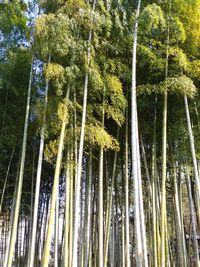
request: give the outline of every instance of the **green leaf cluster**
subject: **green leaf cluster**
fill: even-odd
[[[192,80],[188,77],[184,75],[177,77],[170,77],[166,79],[166,80],[156,85],[154,84],[151,85],[151,84],[142,85],[137,87],[137,94],[140,95],[145,94],[149,94],[149,95],[153,93],[160,94],[158,93],[163,94],[166,89],[169,93],[185,96],[184,95],[186,94],[188,97],[193,98],[197,93],[197,89],[194,84]]]
[[[87,141],[95,146],[97,146],[96,145],[104,149],[105,151],[110,149],[118,151],[119,149],[119,144],[117,140],[111,135],[101,126],[97,124],[88,124],[90,125],[86,125],[86,139],[89,140]]]
[[[52,141],[51,141],[47,144],[46,144],[44,153],[44,157],[47,162],[52,163],[54,158],[55,158],[55,155],[57,155],[58,149],[58,140],[54,140]]]
[[[65,17],[63,14],[54,15],[56,14],[50,14],[46,15],[45,14],[38,16],[36,20],[35,39],[36,40],[35,47],[36,51],[40,51],[42,57],[44,58],[48,58],[49,54],[50,53],[55,54],[61,56],[63,56],[67,54],[69,50],[69,46],[74,44],[70,34],[69,33],[69,20],[66,15]]]
[[[26,7],[23,3],[19,3],[15,1],[12,2],[14,3],[8,3],[0,4],[0,28],[2,33],[6,35],[8,35],[15,29],[19,30],[19,31],[23,32],[26,30],[26,26],[27,18],[25,17],[23,12]]]
[[[64,99],[63,101],[59,103],[58,108],[58,117],[61,121],[65,121],[67,124],[69,121],[69,107],[71,104],[71,103],[68,99]]]
[[[141,13],[141,14],[139,17],[139,24],[142,32],[140,33],[143,34],[144,34],[143,30],[145,30],[145,34],[149,34],[149,33],[153,34],[153,35],[157,33],[156,31],[163,31],[164,28],[165,30],[166,25],[166,21],[162,10],[161,7],[154,3],[150,5],[148,5],[146,6]]]
[[[58,95],[62,95],[62,90],[66,80],[65,79],[65,70],[61,65],[53,63],[49,63],[45,65],[44,70],[45,77],[47,81],[52,81],[57,91],[57,93]]]

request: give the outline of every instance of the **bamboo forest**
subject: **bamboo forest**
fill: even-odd
[[[30,0],[0,0],[0,267],[200,267],[200,0]]]

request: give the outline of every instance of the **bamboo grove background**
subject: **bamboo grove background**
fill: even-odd
[[[199,254],[200,232],[200,180],[199,175],[200,145],[199,141],[200,129],[199,113],[200,101],[198,92],[200,79],[200,0],[137,1],[119,0],[50,0],[15,1],[1,1],[0,6],[0,208],[0,266],[7,267],[59,266],[70,267],[131,267],[200,266]]]

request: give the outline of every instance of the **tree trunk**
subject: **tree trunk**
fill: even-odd
[[[194,205],[192,196],[191,183],[189,175],[187,169],[186,172],[186,179],[188,192],[189,200],[190,211],[192,224],[193,238],[194,254],[196,263],[196,267],[198,267],[200,266],[199,251],[197,237],[197,233],[196,228],[197,224],[196,221],[196,217],[194,209]]]
[[[131,121],[132,119],[131,128],[131,140],[132,144],[131,148],[132,156],[131,155],[132,163],[132,178],[134,182],[134,209],[135,227],[136,259],[136,267],[148,266],[147,258],[146,243],[146,236],[144,222],[143,205],[142,201],[143,201],[142,193],[141,178],[140,162],[139,149],[138,126],[137,110],[136,91],[136,52],[137,44],[138,24],[138,20],[140,9],[141,1],[139,0],[138,3],[134,28],[133,41],[132,76],[132,90],[131,113]]]
[[[116,172],[117,158],[117,152],[115,151],[114,157],[113,168],[111,180],[111,184],[110,189],[108,200],[108,205],[106,213],[105,233],[104,253],[104,265],[102,266],[106,266],[107,264],[108,247],[110,234],[111,216],[112,207],[113,197],[113,192],[115,176]]]
[[[128,160],[128,113],[127,111],[126,122],[126,131],[125,136],[126,134],[125,141],[125,236],[126,236],[125,240],[126,246],[125,244],[126,252],[125,250],[126,267],[130,267],[130,253],[129,242],[130,244],[129,235],[130,235],[129,230],[129,176],[128,171],[129,167]]]
[[[31,89],[32,84],[33,68],[33,58],[32,56],[31,68],[30,73],[28,90],[27,97],[26,110],[24,126],[23,138],[21,156],[20,170],[19,173],[18,188],[16,198],[16,202],[12,227],[12,233],[11,237],[10,246],[6,248],[9,252],[8,259],[8,263],[6,267],[11,267],[12,265],[13,256],[17,234],[18,221],[19,217],[21,199],[23,182],[24,172],[25,161],[26,151],[27,142],[28,122],[30,109]]]
[[[167,88],[165,88],[164,95],[163,114],[162,135],[162,172],[161,199],[161,248],[160,253],[161,253],[160,257],[161,261],[161,266],[165,267],[166,265],[166,233],[167,229],[166,210],[166,177],[167,157],[167,107],[168,97]],[[167,31],[166,54],[166,60],[165,75],[165,79],[167,79],[168,75],[168,68],[169,48],[169,26],[168,24]]]
[[[184,260],[185,257],[184,252],[184,242],[183,238],[184,234],[184,230],[182,227],[182,223],[181,214],[179,197],[177,176],[177,172],[176,167],[174,162],[173,165],[173,175],[174,189],[174,193],[175,211],[175,218],[176,230],[177,246],[178,248],[177,252],[178,258],[177,256],[178,262],[177,260],[178,266],[181,266],[186,267],[186,263]]]
[[[74,226],[73,246],[72,265],[73,267],[77,267],[78,261],[77,255],[78,249],[78,233],[79,215],[79,211],[80,191],[80,186],[82,171],[83,148],[84,142],[85,129],[86,113],[87,104],[88,84],[88,78],[89,74],[88,71],[85,75],[84,85],[83,102],[82,118],[81,129],[80,139],[79,148],[78,160],[77,173],[75,189],[75,198],[74,203],[75,201]],[[87,60],[88,68],[90,64],[91,51],[90,47],[92,38],[92,31],[89,32],[88,45],[88,49]],[[93,22],[93,13],[95,9],[96,4],[96,0],[94,0],[93,3],[92,15],[91,19]]]
[[[54,221],[55,211],[56,202],[58,198],[58,194],[59,182],[60,171],[62,159],[62,154],[64,141],[66,124],[67,124],[66,121],[67,114],[64,114],[64,118],[63,118],[61,130],[60,135],[58,150],[55,169],[53,187],[52,192],[52,196],[50,210],[50,214],[48,223],[47,234],[45,242],[44,253],[43,251],[42,266],[44,267],[48,267],[49,260],[50,254],[50,248],[52,236],[53,225]],[[67,93],[67,99],[69,98],[70,90],[69,86],[68,88]]]
[[[87,204],[86,214],[87,222],[85,232],[86,230],[85,239],[85,244],[84,267],[87,267],[89,262],[89,256],[91,247],[91,243],[90,239],[91,229],[90,230],[91,224],[91,194],[92,176],[92,150],[90,150],[89,161],[89,165],[88,182],[86,198],[86,206]]]
[[[185,107],[187,122],[189,136],[190,144],[191,151],[193,164],[195,180],[199,200],[200,202],[200,183],[198,169],[196,155],[195,150],[194,137],[192,131],[190,116],[188,104],[187,97],[185,93],[184,97]]]
[[[69,266],[69,230],[69,212],[70,202],[69,204],[70,198],[70,178],[69,161],[70,163],[69,156],[69,150],[67,153],[67,162],[65,178],[65,213],[64,230],[64,267],[67,266]]]
[[[35,248],[36,236],[37,225],[38,215],[39,195],[40,189],[40,185],[42,169],[42,165],[44,148],[44,144],[45,126],[46,114],[48,95],[48,91],[49,83],[47,80],[45,90],[44,109],[44,114],[43,123],[41,131],[40,140],[39,152],[38,159],[37,171],[36,178],[35,197],[34,206],[33,219],[32,226],[31,231],[32,229],[31,236],[31,241],[29,253],[29,261],[28,265],[29,267],[33,267],[34,265]],[[49,55],[49,58],[48,63],[50,63],[51,59],[51,55]]]

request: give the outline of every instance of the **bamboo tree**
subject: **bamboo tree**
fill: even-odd
[[[186,93],[184,96],[185,107],[187,123],[189,136],[190,144],[191,151],[193,164],[195,180],[196,186],[197,188],[198,198],[200,202],[200,183],[198,169],[197,161],[196,157],[194,141],[194,136],[193,136],[191,123],[189,109]]]
[[[168,96],[167,89],[165,86],[164,96],[163,113],[162,134],[162,173],[161,202],[161,249],[160,253],[161,253],[160,257],[161,261],[161,266],[166,266],[166,255],[165,251],[166,239],[166,229],[167,225],[166,216],[166,177],[167,157],[167,108]],[[169,24],[167,27],[167,32],[166,53],[166,58],[165,75],[165,79],[167,79],[168,75],[168,68],[169,48]],[[171,1],[170,4],[171,6]]]
[[[31,68],[30,73],[28,90],[27,95],[26,112],[25,117],[24,128],[22,145],[21,158],[20,169],[19,173],[18,188],[17,192],[15,209],[12,227],[12,233],[11,237],[10,246],[6,248],[9,252],[8,261],[7,267],[11,267],[12,265],[13,256],[14,252],[14,248],[17,235],[17,231],[19,215],[21,199],[23,182],[24,172],[25,161],[27,142],[28,122],[30,109],[31,89],[32,84],[33,68],[34,61],[32,56]]]
[[[72,164],[71,167],[69,171],[70,171],[70,203],[69,214],[70,212],[69,217],[70,217],[69,220],[69,226],[70,224],[69,233],[69,263],[68,263],[70,267],[72,266],[72,256],[73,240],[73,235],[72,237],[73,231],[73,192],[74,194],[73,188],[74,184],[73,179],[73,175]],[[70,161],[73,161],[73,156],[71,152],[70,157]]]
[[[56,202],[58,199],[58,191],[59,181],[60,171],[62,159],[63,146],[64,144],[65,130],[67,123],[67,114],[65,111],[62,121],[61,131],[60,134],[58,150],[55,169],[53,186],[52,193],[52,197],[51,202],[49,219],[48,223],[47,234],[46,238],[45,243],[42,261],[42,266],[44,267],[48,267],[50,253],[50,249],[52,234],[55,211]],[[70,87],[68,86],[66,98],[68,99],[69,97],[70,91]]]
[[[157,174],[156,173],[156,128],[157,112],[156,108],[157,98],[155,98],[155,102],[154,121],[154,133],[152,151],[152,213],[153,233],[153,266],[158,267],[156,266],[160,266],[158,256],[159,258],[159,253],[158,248],[159,246],[158,241],[158,230],[157,232],[158,226],[158,218],[157,220],[158,214],[157,203],[156,198],[157,200],[157,185],[156,178]]]
[[[186,266],[184,251],[184,242],[183,238],[184,234],[184,230],[182,227],[181,216],[180,207],[179,194],[178,192],[176,168],[175,163],[173,163],[173,168],[174,192],[174,198],[176,210],[175,209],[176,227],[177,244],[178,252],[178,261],[177,261],[179,266]]]
[[[115,210],[115,204],[113,200],[112,205],[112,225],[111,240],[111,245],[112,243],[111,247],[110,258],[111,267],[114,267],[116,263],[115,257],[115,253],[116,249],[115,246],[116,238],[115,234],[116,230],[115,217],[115,213],[114,208]]]
[[[138,20],[140,9],[141,1],[139,0],[136,15],[135,21],[133,38],[132,67],[132,83],[131,118],[131,128],[132,156],[131,154],[132,162],[132,178],[134,182],[134,202],[135,216],[134,214],[135,220],[135,231],[136,253],[136,266],[139,267],[143,265],[148,266],[147,258],[146,243],[146,236],[144,224],[143,203],[141,181],[140,159],[139,154],[139,145],[138,130],[137,113],[136,90],[136,49],[137,45],[138,25]]]
[[[104,266],[103,261],[104,257],[103,256],[103,217],[104,219],[103,210],[103,156],[104,152],[103,151],[103,147],[100,148],[99,165],[99,172],[98,191],[98,228],[99,232],[98,233],[98,267],[102,267]]]
[[[46,111],[47,107],[48,95],[48,91],[49,83],[47,80],[45,90],[44,109],[44,114],[43,121],[40,138],[40,144],[39,149],[38,162],[36,178],[35,197],[34,205],[33,218],[32,226],[31,241],[29,253],[29,261],[28,265],[29,267],[33,267],[34,265],[35,250],[36,234],[37,227],[38,211],[39,198],[40,186],[41,177],[42,169],[42,165],[44,149],[45,129]],[[51,55],[50,53],[48,63],[50,63],[51,59]]]
[[[64,235],[64,266],[69,266],[69,241],[69,210],[70,204],[69,206],[70,196],[70,178],[69,161],[69,152],[67,152],[67,163],[68,161],[66,168],[66,172],[65,177],[66,175],[65,182],[65,218]]]
[[[115,150],[113,165],[111,181],[111,184],[109,192],[108,201],[108,205],[106,213],[105,230],[105,235],[104,252],[104,262],[103,266],[106,266],[107,264],[108,247],[110,234],[111,217],[111,213],[113,198],[113,193],[115,177],[116,173],[117,159],[117,153]]]
[[[86,227],[85,232],[86,230],[85,239],[85,245],[84,262],[84,267],[87,267],[90,259],[89,260],[91,246],[91,242],[90,238],[91,234],[90,232],[91,232],[90,226],[91,228],[91,194],[92,176],[92,151],[90,148],[89,161],[89,166],[88,181],[86,199],[86,203],[87,207],[85,217],[86,215],[87,221]]]
[[[138,1],[137,15],[136,18],[134,33],[133,53],[132,70],[132,92],[131,113],[131,123],[132,121],[131,127],[131,131],[132,153],[131,157],[132,161],[132,178],[134,182],[134,210],[135,216],[134,214],[135,220],[135,237],[136,249],[135,247],[136,253],[136,266],[138,267],[142,267],[143,263],[142,243],[141,236],[140,220],[139,215],[139,196],[138,183],[137,162],[137,148],[136,139],[135,135],[139,133],[136,133],[136,101],[136,95],[135,91],[136,87],[136,52],[137,40],[138,22],[137,20],[139,15],[140,7],[140,1]]]
[[[138,174],[138,185],[139,195],[140,213],[140,221],[141,229],[142,245],[144,266],[147,267],[148,265],[147,251],[146,238],[146,231],[145,224],[144,211],[143,200],[142,183],[141,170],[140,161],[140,157],[139,144],[138,135],[137,137],[137,156]],[[138,128],[137,121],[136,119],[136,126],[138,130]]]
[[[35,150],[33,156],[32,169],[31,186],[31,197],[30,214],[30,218],[28,227],[28,229],[29,227],[28,232],[32,232],[32,227],[33,215],[34,199],[34,183],[35,167]],[[26,254],[27,258],[26,259],[26,263],[28,262],[29,258],[29,251],[31,243],[31,235],[28,235],[28,244]]]
[[[194,253],[195,257],[196,267],[199,267],[200,265],[199,251],[198,247],[197,236],[196,226],[197,226],[196,222],[196,218],[194,209],[194,205],[192,196],[191,183],[188,170],[186,170],[186,177],[187,187],[188,191],[189,201],[191,216],[192,225],[193,237]]]
[[[129,236],[130,232],[129,234],[129,183],[128,166],[128,112],[127,110],[126,123],[126,129],[125,136],[126,134],[125,141],[125,231],[126,239],[125,237],[126,245],[126,251],[125,255],[126,261],[126,267],[130,267],[130,259]]]
[[[86,114],[87,103],[88,87],[88,83],[89,75],[88,70],[85,75],[84,85],[83,100],[83,107],[82,116],[81,129],[79,147],[78,160],[77,173],[75,191],[75,198],[74,203],[75,201],[74,226],[73,246],[73,250],[72,263],[73,267],[77,267],[78,264],[77,259],[77,253],[78,233],[79,213],[80,190],[80,185],[82,170],[83,147],[84,143],[85,128]],[[88,68],[90,64],[91,54],[91,47],[90,49],[92,38],[92,32],[90,29],[88,40],[87,62]],[[91,17],[91,21],[93,21],[93,13],[95,9],[96,4],[96,0],[94,0],[93,3],[92,13]]]
[[[57,201],[56,199],[55,208],[55,221],[54,225],[55,229],[54,234],[54,267],[58,267],[58,259],[59,261],[58,255],[58,251],[59,239],[58,241],[59,235],[59,183],[58,185],[58,189],[57,187],[58,192]]]
[[[125,227],[124,216],[125,218],[124,213],[124,204],[122,199],[121,215],[122,220],[121,223],[121,241],[122,239],[121,252],[122,256],[121,265],[123,267],[125,267],[125,237],[124,239],[125,233]]]
[[[78,247],[78,264],[82,267],[83,265],[84,246],[84,231],[83,233],[85,217],[84,214],[85,204],[86,206],[85,198],[85,194],[84,190],[85,184],[86,183],[85,179],[82,179],[80,199],[80,218],[79,235],[79,244],[83,244],[83,245]]]

